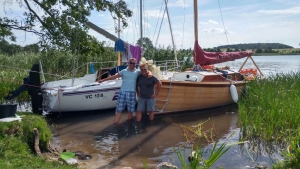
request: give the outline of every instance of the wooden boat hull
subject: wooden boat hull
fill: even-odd
[[[201,109],[221,106],[234,103],[230,90],[230,86],[232,83],[236,87],[239,98],[240,98],[245,82],[243,81],[238,81],[234,82],[226,81],[205,82],[205,78],[201,82],[181,81],[162,80],[162,86],[158,96],[157,97],[157,108],[160,112],[156,113],[167,113]]]

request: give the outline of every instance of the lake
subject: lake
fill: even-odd
[[[188,126],[194,126],[203,123],[203,131],[209,132],[213,127],[214,138],[221,138],[220,142],[235,143],[239,142],[239,123],[238,110],[235,104],[218,108],[202,110],[202,111],[185,112],[185,114],[176,114],[172,115],[156,116],[152,124],[144,123],[142,130],[137,130],[135,124],[127,121],[127,113],[123,113],[121,119],[121,128],[117,128],[112,124],[114,120],[114,110],[96,111],[92,112],[66,113],[59,117],[53,116],[50,122],[54,133],[53,146],[61,151],[65,149],[68,151],[81,151],[92,156],[92,159],[88,161],[81,161],[80,167],[93,168],[119,168],[127,166],[134,168],[143,168],[143,161],[147,160],[147,166],[150,168],[155,166],[162,162],[169,162],[181,168],[180,162],[177,156],[173,151],[175,147],[181,147],[186,140],[181,125]],[[279,154],[268,154],[262,150],[259,155],[251,149],[249,151],[249,145],[246,143],[239,146],[234,146],[217,161],[212,168],[217,168],[224,167],[230,169],[246,169],[253,168],[259,164],[269,167],[277,160],[282,158]],[[300,67],[300,56],[286,55],[288,56],[253,56],[253,58],[263,73],[267,76],[271,73],[289,73],[292,71],[299,71]],[[229,65],[233,70],[238,70],[239,66],[243,63],[243,59],[225,64],[219,64],[215,66],[222,66]],[[205,158],[212,148],[210,140],[201,140],[205,151]],[[255,68],[253,63],[249,60],[244,68]],[[188,162],[187,158],[190,153],[190,147],[185,147],[186,162]]]

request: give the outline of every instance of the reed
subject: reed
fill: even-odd
[[[12,72],[8,71],[2,71],[4,70],[0,71],[0,97],[0,104],[13,103],[21,103],[30,101],[30,98],[27,92],[24,92],[22,93],[16,98],[8,101],[3,98],[9,94],[9,92],[10,92],[20,87],[23,83],[23,78],[27,76],[28,76],[26,72],[22,71],[16,71]]]
[[[245,95],[238,104],[239,108],[239,115],[241,123],[241,133],[240,135],[242,140],[248,140],[252,149],[263,149],[271,154],[280,150],[285,151],[289,145],[290,146],[297,142],[299,151],[299,143],[300,137],[299,133],[300,129],[299,125],[300,117],[299,110],[300,112],[300,72],[291,72],[288,74],[273,74],[263,79],[257,79],[246,84]],[[300,156],[300,153],[294,154],[299,160]]]
[[[214,141],[213,137],[214,138],[216,137],[213,133],[213,127],[211,130],[204,132],[202,127],[203,123],[197,124],[199,125],[189,127],[181,125],[180,126],[183,130],[184,135],[187,141],[182,145],[174,148],[173,150],[177,156],[181,164],[183,169],[207,169],[211,168],[216,161],[223,155],[234,145],[240,143],[234,143],[228,146],[226,141],[225,141],[221,143],[220,141]],[[209,155],[208,157],[204,157],[207,152],[203,151],[206,146],[205,144],[201,144],[203,140],[207,141],[208,145],[213,145]],[[186,160],[186,148],[188,148],[191,147],[191,152],[189,158],[189,164]],[[228,137],[230,138],[233,134]]]

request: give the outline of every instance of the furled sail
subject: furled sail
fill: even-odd
[[[194,48],[194,61],[195,65],[207,65],[221,63],[229,61],[233,61],[237,59],[243,58],[245,57],[250,56],[254,53],[252,52],[245,51],[239,52],[206,52],[199,46],[198,41],[195,41]]]

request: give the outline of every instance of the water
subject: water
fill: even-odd
[[[300,55],[280,55],[276,56],[252,56],[252,57],[259,68],[265,76],[276,73],[285,73],[296,72],[300,70]],[[218,64],[215,66],[224,66],[228,65],[229,66],[233,69],[237,71],[246,59],[240,59],[235,61]],[[252,61],[248,59],[244,67],[245,68],[255,68],[255,66]]]
[[[127,123],[127,113],[122,114],[121,122],[121,127],[117,128],[112,124],[114,120],[114,110],[109,110],[84,113],[76,113],[65,114],[59,117],[53,117],[51,125],[55,135],[52,145],[61,151],[65,149],[68,151],[81,151],[92,156],[92,159],[79,165],[87,168],[119,168],[127,166],[135,168],[143,168],[143,161],[147,159],[147,166],[151,168],[162,162],[169,162],[181,168],[180,162],[177,156],[173,151],[174,147],[182,146],[186,139],[180,125],[189,126],[194,126],[203,122],[203,131],[209,132],[213,127],[214,141],[218,138],[229,143],[237,143],[239,140],[239,121],[237,107],[234,105],[220,108],[197,111],[181,114],[162,116],[156,116],[153,124],[145,124],[142,129],[137,131],[135,123]],[[218,168],[223,167],[233,169],[243,169],[254,168],[259,164],[269,167],[277,160],[282,158],[279,153],[271,154],[262,151],[258,154],[247,149],[249,145],[246,142],[243,146],[234,146],[219,159],[212,168]],[[254,60],[264,74],[268,75],[271,73],[288,73],[292,71],[299,71],[300,67],[300,56],[253,56]],[[200,139],[208,157],[211,148],[211,140]],[[234,69],[238,69],[237,66],[242,64],[243,60],[238,62],[229,62],[229,66]],[[187,158],[190,153],[190,147],[186,147],[185,152],[185,160],[188,164]],[[248,61],[244,68],[254,68],[254,65]]]

